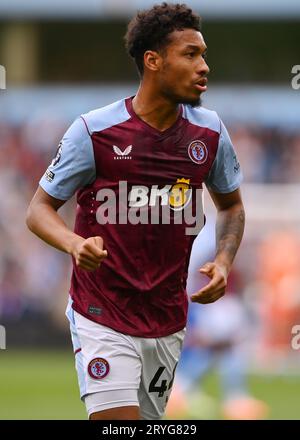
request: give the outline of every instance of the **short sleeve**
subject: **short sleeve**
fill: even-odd
[[[42,188],[50,195],[61,200],[67,200],[71,198],[77,190],[91,183],[95,180],[96,176],[95,162],[92,141],[82,117],[78,117],[68,129],[58,146],[55,158],[52,161],[39,183]]]
[[[229,135],[222,121],[221,122],[221,129],[217,153],[209,175],[205,183],[208,188],[217,193],[228,193],[237,189],[240,185],[243,178],[238,159]]]

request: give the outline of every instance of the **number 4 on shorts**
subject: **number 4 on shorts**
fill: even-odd
[[[173,371],[172,378],[168,386],[167,385],[167,380],[162,380],[159,386],[157,383],[160,377],[164,371],[166,367],[159,367],[152,380],[150,383],[149,388],[149,392],[159,392],[158,397],[163,397],[165,392],[168,390],[170,390],[173,384],[174,380],[175,372],[177,366],[177,362],[176,364]]]

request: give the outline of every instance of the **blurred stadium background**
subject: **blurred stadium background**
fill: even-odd
[[[0,419],[45,419],[86,418],[84,408],[78,399],[77,383],[68,328],[64,313],[69,288],[70,258],[46,246],[26,230],[24,222],[26,209],[40,178],[54,154],[61,136],[77,115],[134,93],[138,83],[134,64],[127,58],[122,40],[128,20],[137,9],[151,6],[155,2],[148,0],[43,0],[0,0],[0,64],[6,68],[6,90],[0,90],[0,323],[6,330],[6,350],[0,350]],[[292,327],[300,324],[300,93],[291,87],[292,66],[300,63],[299,47],[300,35],[300,4],[298,0],[244,0],[188,0],[188,4],[204,17],[203,31],[208,47],[208,62],[211,69],[209,90],[204,97],[204,105],[217,111],[227,125],[238,154],[244,173],[243,191],[247,213],[247,224],[244,241],[235,262],[235,272],[239,278],[238,294],[251,319],[251,330],[247,345],[249,360],[247,370],[250,392],[269,406],[268,417],[274,419],[300,419],[300,351],[292,347]],[[193,411],[181,416],[189,418],[220,418],[219,406],[220,394],[217,373],[213,370],[205,376],[203,387],[215,404],[210,411],[207,404],[195,401]],[[63,207],[63,214],[69,225],[73,225],[75,200]],[[213,217],[213,209],[208,201],[207,210]]]

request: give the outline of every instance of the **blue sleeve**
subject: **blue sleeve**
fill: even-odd
[[[81,188],[95,180],[96,176],[95,162],[92,141],[82,118],[80,116],[70,127],[65,134],[60,142],[55,157],[38,184],[50,195],[61,200],[67,200],[71,198],[77,189]]]
[[[207,187],[213,191],[219,193],[228,193],[234,191],[240,186],[243,177],[235,151],[228,133],[222,121],[221,122],[221,129],[218,148],[214,162],[206,182]]]

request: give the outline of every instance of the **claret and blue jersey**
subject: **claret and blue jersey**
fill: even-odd
[[[241,182],[241,173],[233,147],[226,129],[216,112],[181,104],[178,120],[168,129],[161,132],[147,124],[134,113],[131,97],[93,111],[79,117],[66,132],[60,144],[55,158],[39,183],[49,195],[61,200],[68,200],[76,192],[77,204],[75,232],[82,237],[101,236],[109,255],[97,270],[88,273],[74,265],[70,292],[73,301],[72,306],[76,311],[89,319],[112,328],[122,333],[142,337],[162,337],[176,332],[185,327],[188,301],[185,288],[189,258],[195,236],[186,234],[186,221],[176,222],[174,218],[178,210],[189,201],[185,194],[190,191],[192,212],[196,212],[197,190],[201,191],[204,182],[213,192],[228,193],[238,188]],[[170,208],[170,223],[163,223],[160,210],[157,217],[152,215],[156,203]],[[102,208],[111,195],[112,202],[108,210],[111,214],[110,221],[104,222]],[[135,211],[133,216],[128,215],[128,210]],[[137,212],[140,208],[140,222]]]

